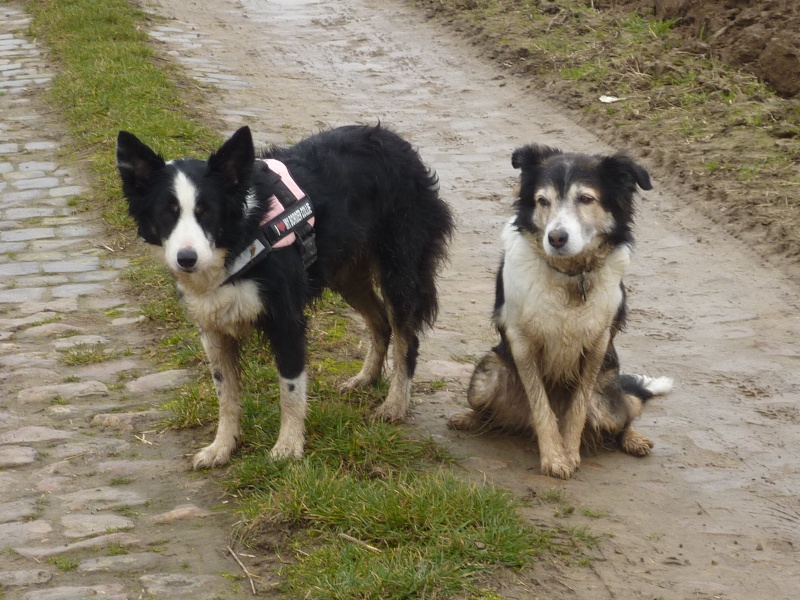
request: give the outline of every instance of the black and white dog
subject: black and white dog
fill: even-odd
[[[388,397],[374,412],[377,417],[398,422],[406,417],[418,351],[418,336],[424,325],[433,325],[438,309],[436,279],[454,226],[450,210],[438,194],[438,181],[409,143],[385,127],[349,126],[322,132],[287,148],[272,148],[257,161],[250,130],[243,126],[206,161],[184,158],[167,162],[133,135],[123,131],[118,135],[117,160],[123,192],[142,239],[163,249],[163,259],[174,275],[187,312],[199,327],[219,399],[219,424],[214,442],[193,456],[194,468],[210,467],[227,463],[240,438],[240,343],[254,328],[263,331],[269,341],[279,370],[281,422],[273,457],[299,458],[303,453],[306,409],[306,305],[327,287],[337,291],[366,321],[372,341],[361,371],[344,385],[354,387],[372,384],[380,377],[391,338],[393,342],[393,366]]]
[[[621,280],[630,262],[636,185],[645,190],[653,189],[647,172],[626,155],[600,156],[569,154],[545,146],[529,145],[514,151],[511,164],[522,171],[515,218],[503,230],[504,255],[497,277],[494,321],[502,339],[481,361],[474,370],[467,399],[473,410],[450,418],[452,428],[475,431],[488,427],[532,431],[537,438],[542,473],[568,479],[579,466],[582,440],[592,445],[612,435],[626,452],[641,456],[648,454],[653,443],[630,427],[648,397],[670,391],[673,382],[668,378],[621,375],[613,340],[625,323],[625,291]]]

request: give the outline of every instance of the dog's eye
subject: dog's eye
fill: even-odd
[[[582,194],[578,199],[579,202],[583,204],[589,204],[594,203],[596,199],[592,196],[587,194]]]
[[[546,197],[540,196],[536,198],[536,202],[539,206],[546,207],[550,206],[550,201],[545,198]]]
[[[204,207],[200,206],[195,209],[195,215],[198,219],[202,218],[207,215],[208,210]]]
[[[176,204],[168,204],[164,209],[164,214],[167,216],[177,218],[180,212],[179,206]]]

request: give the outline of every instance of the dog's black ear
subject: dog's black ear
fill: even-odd
[[[252,136],[249,127],[245,126],[237,130],[216,152],[212,153],[208,161],[209,172],[220,174],[225,182],[232,188],[238,186],[243,182],[249,182],[249,176],[252,170],[255,159],[255,154]]]
[[[119,131],[117,141],[116,157],[117,165],[123,184],[123,190],[127,198],[132,190],[142,192],[148,188],[154,173],[164,167],[165,163],[162,157],[156,153],[134,135],[126,131]]]
[[[163,158],[152,150],[134,135],[125,131],[119,131],[117,141],[116,160],[122,183],[123,194],[128,202],[128,212],[135,219],[138,229],[138,233],[148,244],[161,245],[161,241],[157,233],[152,220],[152,202],[148,192],[155,174],[166,166]]]
[[[628,182],[632,192],[637,184],[643,190],[652,190],[653,188],[647,171],[633,160],[630,156],[623,152],[621,152],[612,156],[604,157],[601,162],[601,169],[615,179]]]
[[[563,153],[560,149],[553,148],[548,146],[536,144],[531,144],[519,148],[514,151],[512,155],[512,166],[516,169],[520,169],[525,170],[539,165],[549,157]]]

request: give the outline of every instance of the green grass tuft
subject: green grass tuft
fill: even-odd
[[[65,555],[59,555],[57,556],[49,557],[45,560],[49,563],[52,564],[62,571],[67,572],[75,570],[79,565],[79,563],[71,558]]]
[[[447,471],[435,470],[419,472],[404,470],[384,479],[363,478],[343,471],[325,468],[310,459],[288,466],[280,479],[272,481],[268,489],[253,496],[248,508],[255,528],[301,528],[305,535],[299,537],[296,546],[303,551],[304,559],[284,570],[287,589],[294,592],[310,592],[309,598],[387,598],[440,597],[475,591],[475,577],[498,565],[519,569],[539,553],[552,551],[552,532],[533,530],[522,525],[510,495],[495,488],[467,482]]]

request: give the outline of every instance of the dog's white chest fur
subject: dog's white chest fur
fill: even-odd
[[[183,300],[190,316],[201,328],[207,330],[214,329],[235,338],[241,338],[250,331],[264,309],[259,293],[257,284],[249,279],[217,287],[211,291],[200,294],[179,285],[183,293]]]
[[[608,257],[604,264],[586,275],[589,290],[584,301],[574,302],[575,280],[552,269],[530,244],[535,242],[532,237],[521,233],[510,223],[502,232],[505,251],[503,273],[504,303],[497,316],[498,325],[507,330],[514,328],[529,344],[535,345],[532,349],[539,359],[543,375],[552,381],[562,381],[572,379],[578,374],[582,356],[609,328],[623,299],[620,282],[630,262],[630,248],[626,245],[616,248]]]

